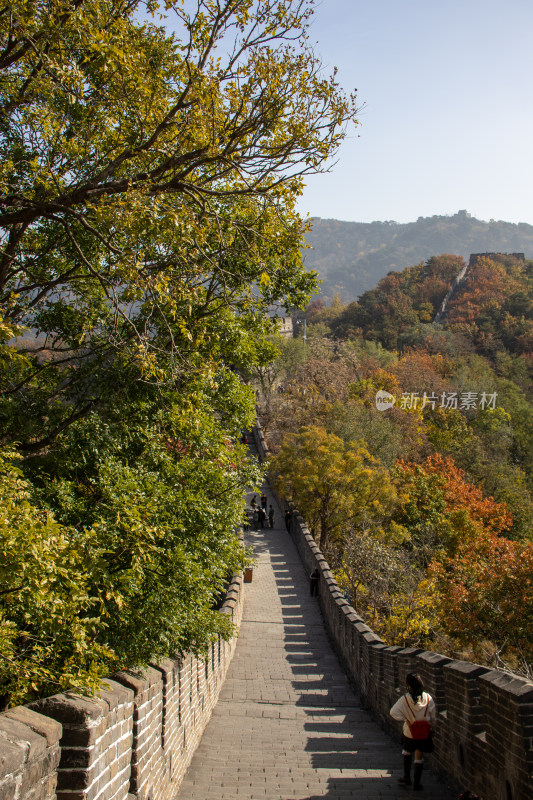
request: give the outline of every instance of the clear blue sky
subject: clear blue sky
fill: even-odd
[[[533,223],[533,3],[529,0],[319,0],[310,36],[327,69],[338,66],[340,84],[347,90],[358,88],[361,125],[351,131],[330,174],[310,177],[299,207],[301,214],[355,221],[391,220],[405,222],[436,214],[452,214],[463,208],[477,218]]]

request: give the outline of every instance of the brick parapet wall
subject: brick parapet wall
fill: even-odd
[[[190,655],[180,659],[167,659],[141,672],[123,671],[104,681],[96,697],[85,697],[71,693],[57,695],[0,714],[0,800],[134,800],[166,800],[176,793],[215,705],[236,645],[236,635],[229,642],[220,638],[211,644],[206,659]],[[243,575],[237,574],[231,582],[220,612],[228,616],[238,629],[242,617],[243,591]]]
[[[361,697],[362,703],[376,715],[383,727],[399,737],[401,725],[390,718],[389,709],[403,693],[407,674],[412,671],[421,673],[428,692],[435,698],[438,711],[438,721],[435,733],[435,753],[431,756],[433,767],[456,784],[476,792],[486,800],[533,800],[533,684],[518,676],[470,663],[453,660],[445,656],[420,649],[388,646],[368,627],[342,595],[328,565],[301,516],[293,509],[291,534],[308,575],[317,567],[320,571],[319,594],[321,607],[331,639],[345,668]],[[266,460],[270,454],[261,429],[257,427],[253,432],[260,459]],[[281,508],[290,508],[286,500],[274,491]]]
[[[8,711],[0,715],[0,800],[11,798],[30,798],[34,800],[44,800],[55,796],[58,766],[60,757],[60,749],[61,725],[53,720],[44,717],[25,707],[19,707]]]

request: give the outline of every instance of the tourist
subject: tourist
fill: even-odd
[[[285,525],[287,532],[291,532],[292,522],[291,511],[287,510],[285,512]]]
[[[411,786],[411,765],[414,754],[414,775],[413,790],[417,791],[422,790],[421,779],[423,767],[424,753],[431,753],[434,748],[431,730],[436,721],[436,708],[432,697],[424,691],[423,681],[419,674],[409,673],[406,680],[407,692],[390,708],[390,714],[395,720],[403,722],[403,755],[404,775],[398,781],[405,786]]]
[[[260,507],[257,509],[259,526],[262,529],[264,529],[264,524],[266,517],[266,513],[264,509],[265,508]]]
[[[317,566],[312,572],[310,576],[310,592],[311,596],[318,596],[319,592],[319,586],[320,572]]]
[[[266,514],[267,502],[267,497],[265,493],[263,492],[261,496],[261,506],[265,512]]]
[[[271,530],[274,526],[274,510],[272,504],[270,504],[268,515],[269,523]]]

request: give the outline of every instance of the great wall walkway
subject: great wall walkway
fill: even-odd
[[[397,784],[401,768],[400,746],[385,734],[369,714],[360,707],[327,637],[317,599],[310,596],[309,583],[295,546],[285,530],[281,513],[266,485],[266,492],[275,509],[275,528],[247,532],[246,542],[253,547],[256,560],[252,583],[245,585],[244,613],[236,650],[217,704],[175,800],[314,800],[355,798],[365,800],[406,798],[410,792]],[[457,797],[426,769],[423,780],[424,790],[413,796],[429,800],[453,800]]]

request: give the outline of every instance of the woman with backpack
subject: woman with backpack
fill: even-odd
[[[408,673],[406,680],[408,691],[391,707],[390,714],[395,720],[403,722],[403,745],[404,777],[399,779],[400,783],[406,786],[411,786],[411,765],[414,754],[414,777],[413,790],[422,790],[421,779],[423,767],[423,754],[433,752],[434,746],[431,731],[436,721],[436,706],[431,696],[425,691],[421,676],[416,673]]]

